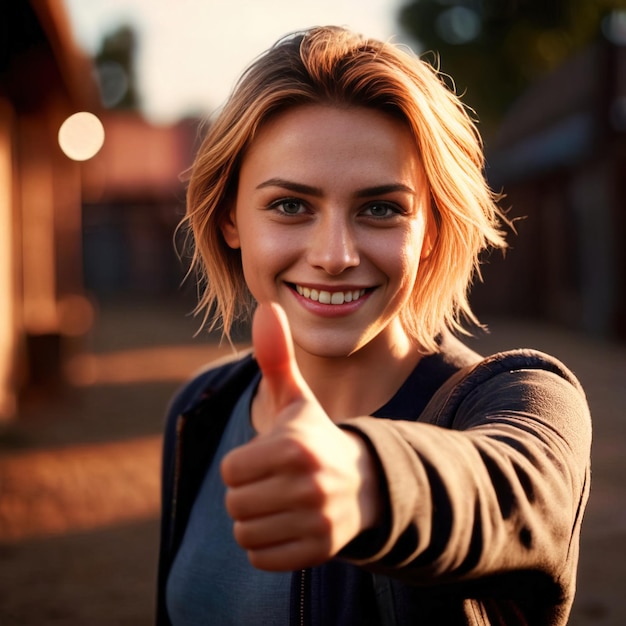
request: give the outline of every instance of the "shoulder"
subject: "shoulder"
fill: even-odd
[[[457,429],[471,425],[477,416],[491,416],[516,414],[536,417],[542,421],[564,432],[569,432],[572,428],[579,432],[590,432],[590,413],[584,390],[574,373],[558,359],[548,354],[533,349],[518,349],[494,354],[483,359],[477,363],[461,369],[440,388],[427,408],[427,422],[448,426],[453,419]]]
[[[250,368],[256,367],[251,351],[245,351],[212,362],[194,374],[177,392],[171,401],[167,412],[168,416],[176,416],[188,411],[203,398],[214,393],[229,381],[237,378]]]
[[[201,414],[205,403],[216,397],[226,398],[226,402],[218,414],[225,414],[227,404],[237,398],[259,369],[250,351],[243,354],[239,353],[226,358],[214,361],[198,372],[175,393],[167,408],[165,416],[163,446],[164,459],[163,464],[165,469],[171,459],[175,443],[178,437],[179,419],[183,414],[187,418]]]
[[[572,371],[556,357],[540,351],[531,349],[519,349],[501,352],[488,356],[472,366],[463,369],[458,372],[453,383],[452,398],[456,395],[460,401],[471,391],[496,380],[501,385],[505,379],[516,379],[521,382],[527,380],[528,385],[532,386],[532,381],[552,382],[553,386],[565,389],[570,393],[586,402],[584,392],[580,383]],[[516,374],[518,375],[499,378],[505,374]]]
[[[437,356],[452,367],[454,375],[449,378],[448,383],[450,387],[456,387],[461,391],[465,388],[471,388],[501,373],[519,370],[534,370],[550,372],[568,382],[582,394],[582,387],[573,372],[557,358],[549,354],[533,349],[523,348],[499,352],[488,356],[482,356],[467,346],[450,333],[442,334],[440,350]]]

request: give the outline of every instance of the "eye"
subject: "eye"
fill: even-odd
[[[273,202],[269,207],[275,209],[279,212],[286,215],[299,215],[305,211],[305,206],[303,202],[297,199],[293,198],[284,198]]]
[[[374,202],[364,208],[363,212],[366,216],[380,219],[392,217],[402,212],[400,208],[394,204],[387,202]]]

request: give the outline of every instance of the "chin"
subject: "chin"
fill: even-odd
[[[371,339],[360,338],[354,339],[339,338],[335,336],[317,336],[313,337],[305,337],[300,340],[294,336],[294,342],[298,348],[300,350],[307,354],[320,358],[334,359],[347,358],[352,356],[367,346],[371,341]]]

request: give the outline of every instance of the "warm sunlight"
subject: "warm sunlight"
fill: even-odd
[[[13,354],[15,349],[13,300],[15,289],[15,273],[12,266],[12,260],[14,253],[14,241],[12,219],[14,208],[14,201],[13,178],[11,170],[11,157],[12,149],[10,128],[11,114],[10,109],[0,103],[0,345],[5,347],[0,353],[0,422],[12,415],[15,410],[15,394],[12,388],[12,380],[14,376],[13,365]]]
[[[152,518],[159,513],[160,436],[150,436],[128,441],[86,445],[3,454],[0,458],[0,482],[3,486],[0,501],[0,543],[7,543],[48,536],[95,529]]]
[[[221,345],[175,346],[162,346],[132,349],[100,354],[81,353],[69,360],[65,373],[71,384],[80,387],[98,384],[133,384],[151,382],[185,381],[189,375],[215,359],[235,354],[229,344],[225,343]],[[248,345],[235,345],[237,351],[246,350]]]

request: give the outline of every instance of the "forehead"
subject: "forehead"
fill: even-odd
[[[380,111],[363,107],[344,107],[316,104],[291,108],[275,115],[263,124],[245,154],[242,163],[242,171],[252,169],[270,170],[278,168],[300,174],[310,175],[351,171],[371,175],[378,171],[381,175],[406,176],[421,170],[417,146],[408,124]]]
[[[312,103],[288,108],[272,115],[262,123],[259,130],[251,143],[254,144],[271,134],[273,140],[280,134],[314,134],[324,133],[334,135],[345,131],[368,135],[376,133],[381,134],[411,136],[411,131],[407,123],[396,117],[373,108],[357,106],[352,106]]]

